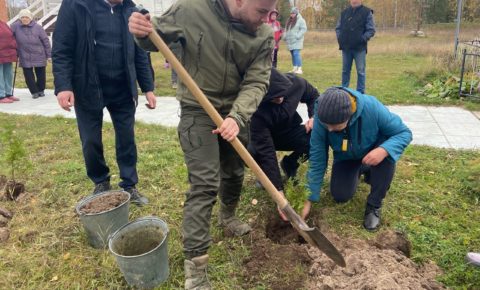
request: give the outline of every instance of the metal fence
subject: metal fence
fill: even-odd
[[[480,38],[478,38],[470,41],[462,42],[463,49],[462,52],[463,55],[462,60],[459,93],[460,97],[472,98],[480,100]]]

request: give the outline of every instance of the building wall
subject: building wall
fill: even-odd
[[[5,23],[8,19],[8,13],[6,4],[6,0],[0,0],[0,20],[4,21]]]

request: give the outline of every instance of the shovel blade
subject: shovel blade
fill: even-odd
[[[317,248],[327,255],[331,259],[338,265],[342,267],[346,267],[346,263],[342,255],[334,245],[328,240],[326,236],[321,233],[317,228],[312,228],[308,226],[305,222],[293,209],[288,203],[282,210],[286,215],[292,225],[305,240],[311,245]]]

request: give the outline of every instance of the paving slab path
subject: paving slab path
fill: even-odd
[[[413,144],[425,145],[442,148],[480,150],[480,122],[478,114],[461,108],[455,107],[411,106],[403,106],[395,105],[387,107],[393,112],[399,115],[413,132]],[[15,114],[31,114],[45,116],[62,116],[75,119],[75,113],[65,111],[59,107],[52,90],[45,90],[46,97],[32,99],[27,89],[16,89],[15,94],[21,101],[9,104],[0,104],[0,112]],[[157,97],[157,109],[151,111],[145,107],[146,100],[144,96],[140,96],[136,116],[137,121],[171,127],[177,127],[179,120],[179,102],[173,97]],[[303,119],[307,118],[306,106],[300,105],[298,110]],[[104,121],[111,122],[110,117],[105,109]]]

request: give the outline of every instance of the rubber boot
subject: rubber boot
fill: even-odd
[[[208,258],[208,254],[200,256],[184,261],[185,279],[185,290],[208,290],[212,289],[210,284],[208,280],[207,272]]]
[[[238,204],[239,203],[235,203],[230,205],[226,205],[222,202],[220,202],[219,225],[225,229],[231,232],[236,236],[240,236],[244,235],[248,233],[252,230],[250,226],[246,223],[244,223],[238,219],[235,215],[235,211]]]

